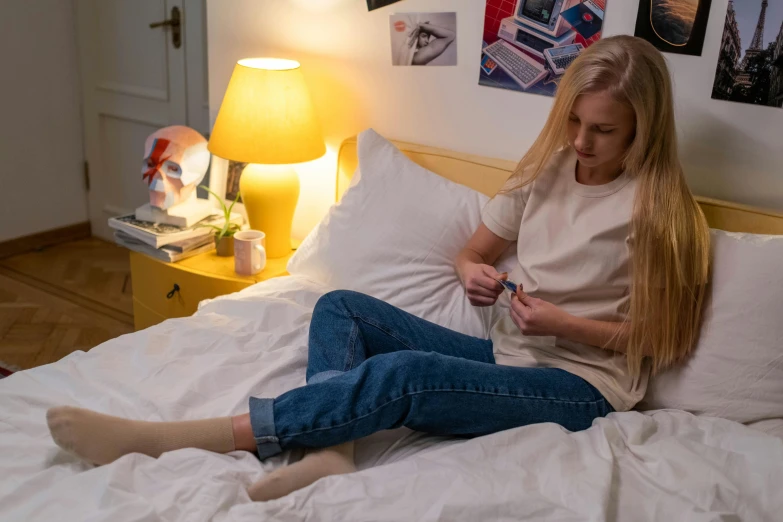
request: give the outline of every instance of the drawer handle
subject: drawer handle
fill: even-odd
[[[180,289],[179,285],[175,283],[172,290],[166,295],[167,299],[172,299],[176,293],[180,291]]]

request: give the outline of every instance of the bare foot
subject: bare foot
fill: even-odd
[[[277,469],[249,487],[248,494],[253,501],[266,501],[280,498],[309,485],[324,477],[332,475],[354,473],[356,469],[353,456],[354,446],[353,441],[337,446],[308,452],[302,460],[289,466]]]

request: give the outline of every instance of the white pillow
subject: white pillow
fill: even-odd
[[[287,265],[289,273],[303,276],[334,288],[353,290],[371,295],[423,318],[462,333],[487,338],[493,309],[472,307],[454,270],[454,259],[481,222],[481,209],[489,198],[465,186],[454,183],[415,164],[392,144],[372,130],[367,130],[358,137],[358,148],[360,179],[348,189],[339,203],[332,207],[324,219],[303,242]]]
[[[740,422],[750,422],[773,418],[783,418],[783,237],[734,233],[712,230],[713,269],[711,295],[705,306],[705,318],[700,339],[693,355],[683,366],[670,370],[651,380],[646,396],[637,409],[678,408],[697,414],[721,417]]]

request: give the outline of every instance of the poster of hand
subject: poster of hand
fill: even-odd
[[[398,66],[452,66],[457,65],[457,13],[453,12],[439,13],[415,13],[397,13],[390,15],[390,26],[392,57],[392,64]]]

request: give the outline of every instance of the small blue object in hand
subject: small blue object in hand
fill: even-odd
[[[497,282],[506,289],[512,292],[512,293],[516,293],[517,291],[517,284],[511,281],[507,280],[502,280],[496,279]]]

